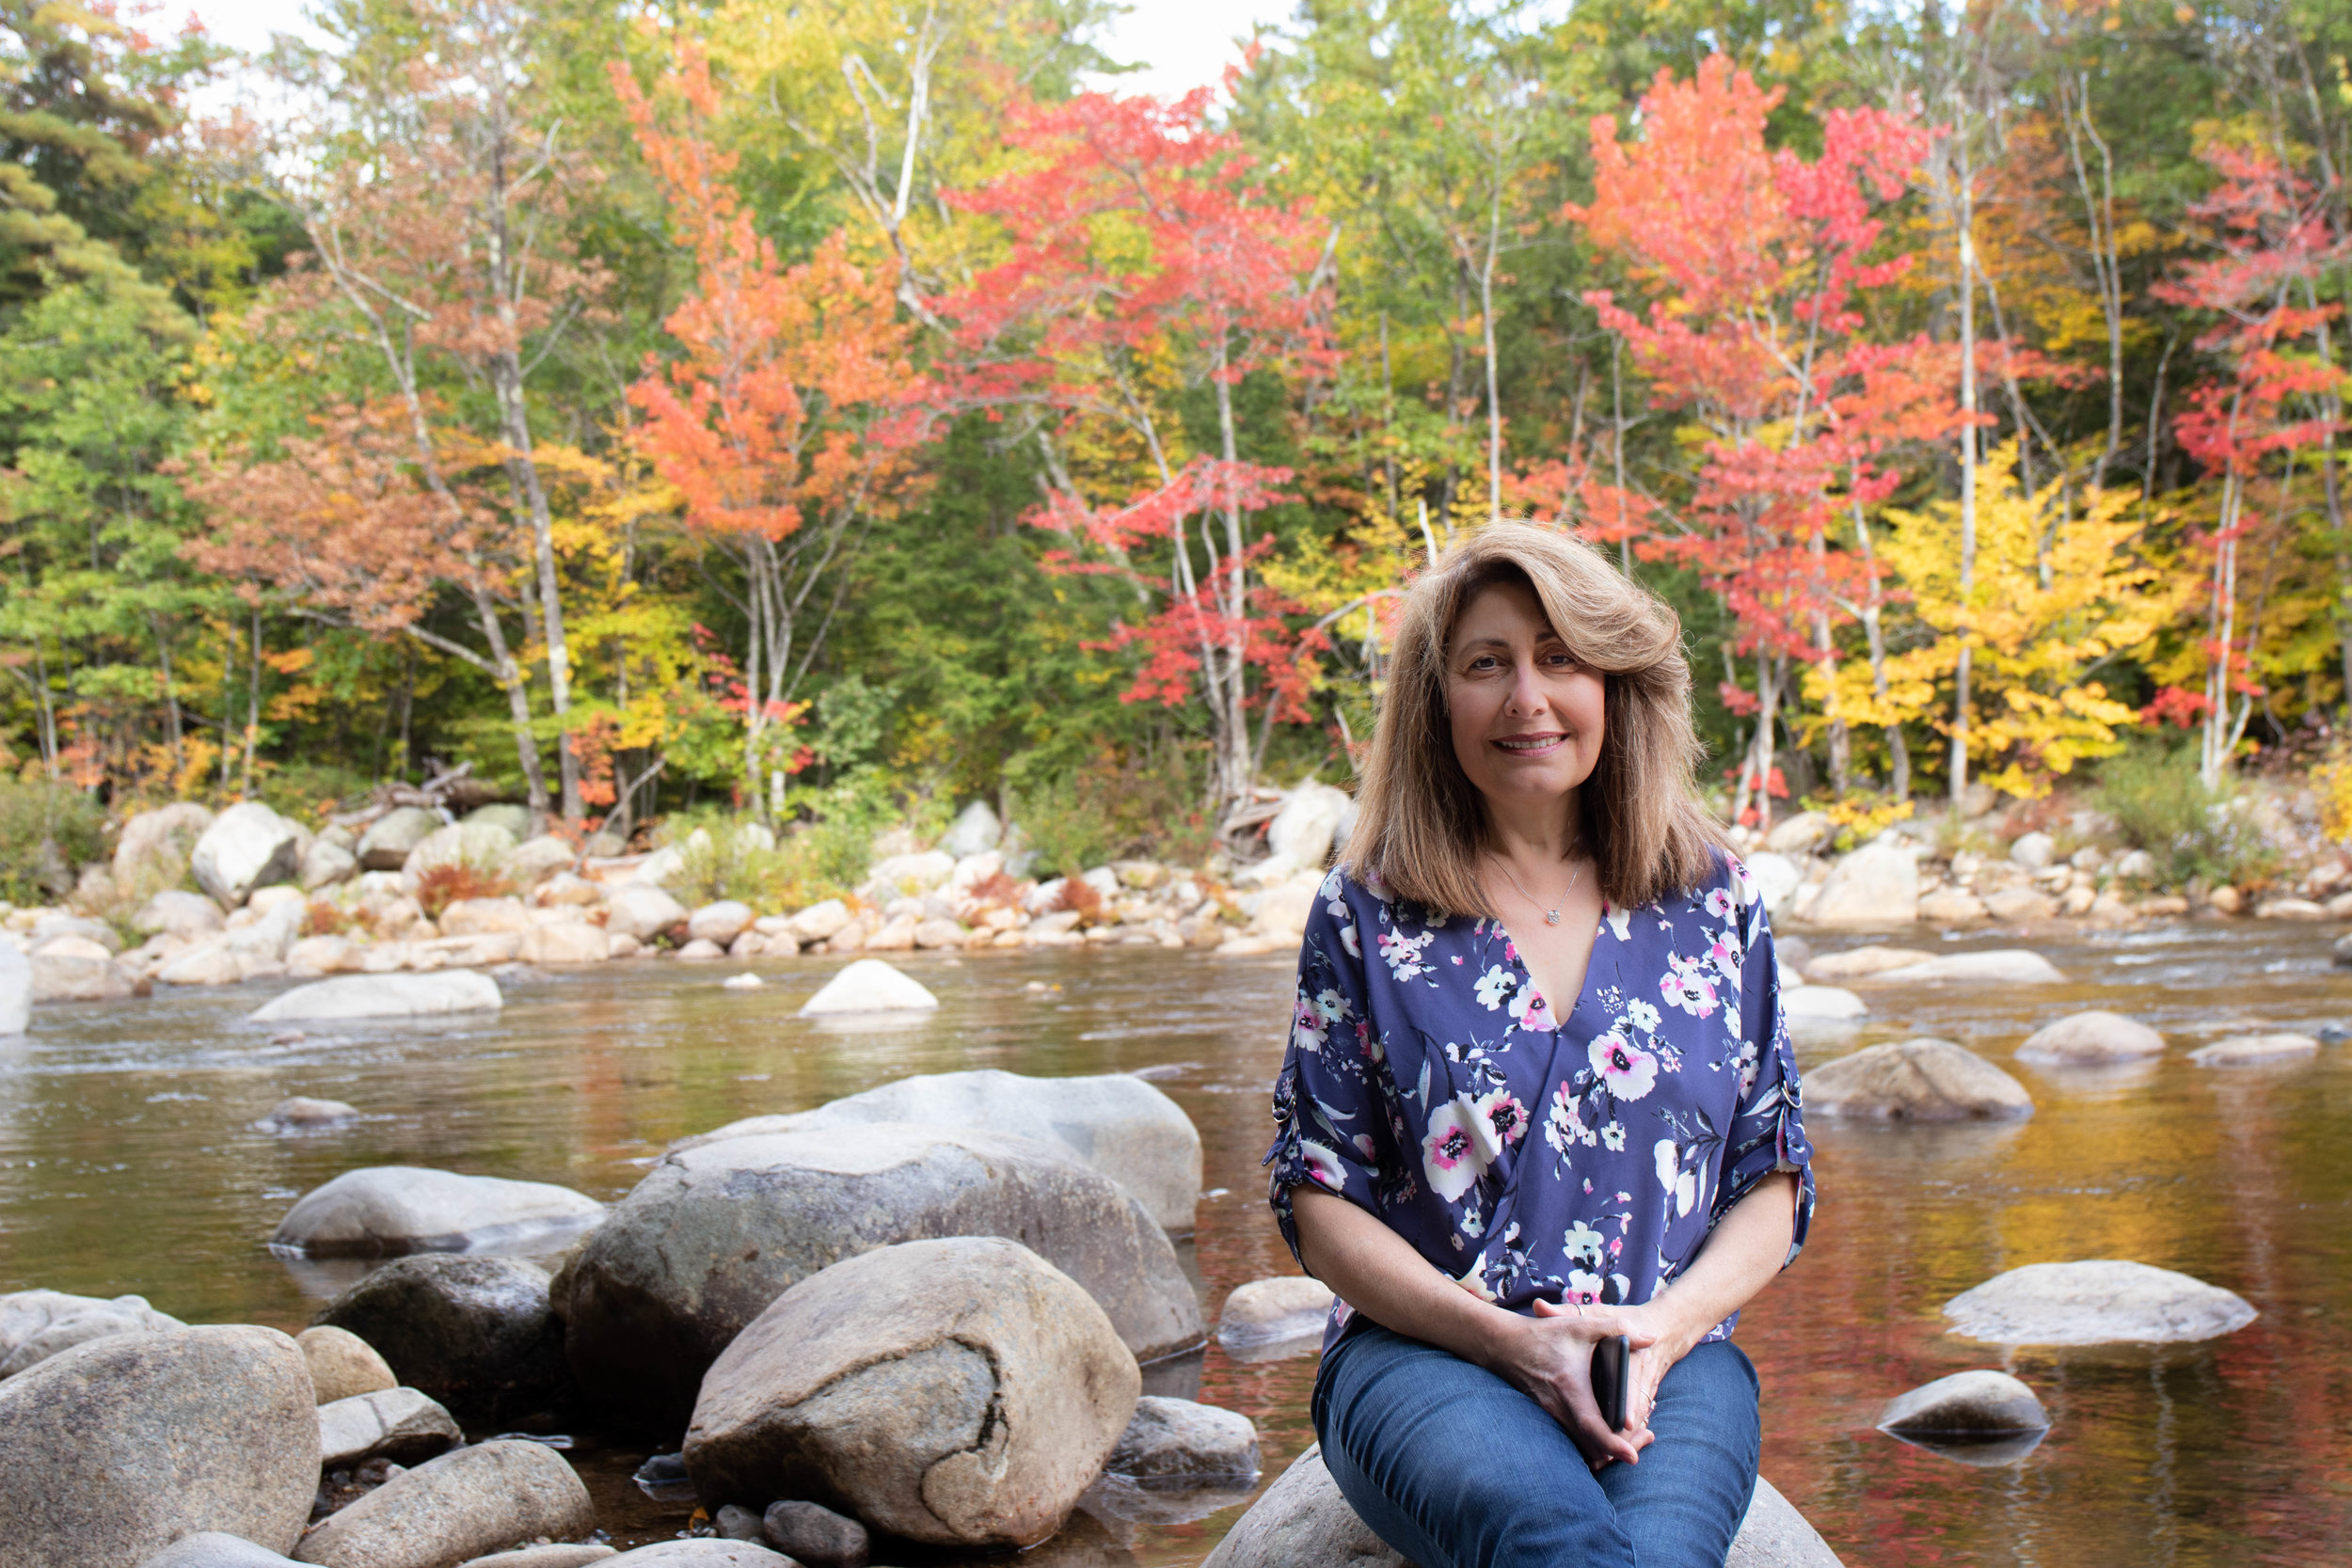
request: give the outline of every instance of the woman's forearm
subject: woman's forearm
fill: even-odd
[[[1301,1254],[1308,1270],[1354,1308],[1391,1331],[1441,1348],[1476,1364],[1492,1367],[1503,1353],[1503,1341],[1523,1319],[1477,1298],[1435,1269],[1396,1231],[1348,1199],[1304,1185],[1292,1189],[1293,1214]]]
[[[1793,1172],[1778,1171],[1766,1176],[1718,1222],[1687,1269],[1649,1304],[1662,1338],[1674,1342],[1677,1355],[1743,1306],[1775,1277],[1788,1259],[1798,1192],[1798,1178]]]

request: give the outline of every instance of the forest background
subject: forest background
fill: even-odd
[[[2196,817],[2256,770],[2347,779],[2335,737],[2352,713],[2352,540],[2343,453],[2352,216],[2352,10],[2322,0],[2067,0],[2031,5],[1309,0],[1222,87],[1175,102],[1080,90],[1106,68],[1094,0],[652,6],[565,0],[331,0],[311,14],[318,38],[250,58],[116,4],[0,0],[0,873],[20,898],[89,856],[108,819],[160,800],[259,798],[310,819],[463,764],[582,844],[728,811],[803,830],[804,889],[853,884],[873,832],[990,800],[1063,870],[1122,852],[1194,860],[1266,820],[1272,785],[1346,779],[1370,726],[1398,593],[1446,539],[1500,514],[1574,527],[1682,614],[1721,809],[1755,826],[1811,800],[1858,834],[1917,808],[2045,798],[2104,768]]]

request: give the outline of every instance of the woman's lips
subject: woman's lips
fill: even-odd
[[[1564,746],[1567,738],[1564,734],[1554,734],[1499,737],[1491,743],[1506,753],[1518,757],[1538,757],[1548,755]]]

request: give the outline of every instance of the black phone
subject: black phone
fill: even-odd
[[[1612,1432],[1620,1432],[1626,1428],[1630,1348],[1629,1336],[1620,1335],[1601,1338],[1594,1346],[1591,1375],[1592,1386],[1602,1418]]]

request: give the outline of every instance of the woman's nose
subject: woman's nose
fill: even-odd
[[[1526,717],[1548,711],[1549,696],[1532,661],[1521,660],[1516,664],[1514,681],[1506,710],[1514,716]]]

